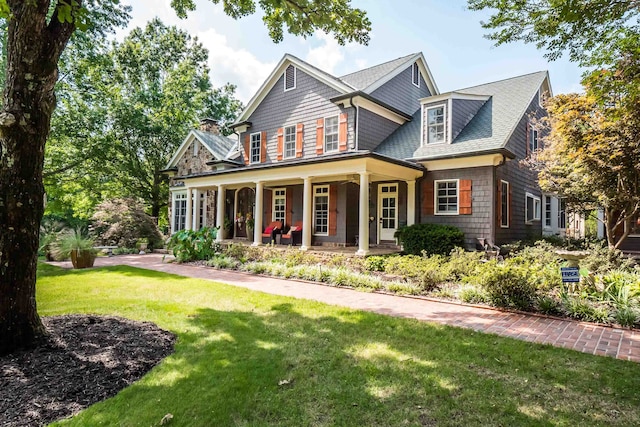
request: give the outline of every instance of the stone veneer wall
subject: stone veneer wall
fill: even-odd
[[[205,164],[210,161],[213,157],[210,151],[197,140],[194,140],[187,148],[184,154],[177,164],[178,171],[176,175],[181,176],[202,172],[209,171],[212,169]],[[197,157],[193,155],[194,144],[199,144]]]

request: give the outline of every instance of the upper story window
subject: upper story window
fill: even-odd
[[[435,181],[436,191],[436,210],[435,212],[437,215],[458,214],[458,180],[449,180],[445,181]]]
[[[420,87],[420,74],[419,67],[417,62],[414,62],[412,68],[412,82],[415,86]]]
[[[250,137],[250,163],[260,163],[261,157],[261,133],[253,133]]]
[[[528,150],[531,154],[532,153],[538,150],[539,146],[538,131],[530,124],[528,127]]]
[[[530,223],[534,221],[539,221],[541,218],[541,199],[538,197],[530,193],[526,193],[525,214],[525,219],[526,223]]]
[[[297,70],[295,66],[291,65],[289,65],[286,69],[284,75],[284,91],[286,91],[291,90],[296,88],[296,78]]]
[[[426,134],[427,144],[440,143],[445,142],[446,138],[446,107],[444,104],[439,106],[431,107],[426,109]]]
[[[296,126],[289,126],[284,129],[284,158],[292,158],[296,156]]]
[[[324,152],[338,151],[339,147],[339,116],[334,116],[332,117],[325,118],[324,129]]]

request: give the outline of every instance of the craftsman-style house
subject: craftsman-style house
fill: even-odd
[[[462,229],[470,249],[482,238],[497,244],[544,233],[556,233],[566,227],[562,201],[539,190],[535,174],[518,162],[539,147],[540,138],[531,118],[544,114],[542,99],[552,93],[547,72],[539,72],[441,94],[422,54],[416,53],[341,77],[333,76],[293,56],[285,55],[233,125],[238,141],[219,135],[214,122],[205,119],[202,129],[192,131],[167,165],[171,194],[170,215],[172,232],[185,228],[196,228],[234,222],[233,235],[218,238],[247,237],[246,219],[254,219],[253,241],[257,244],[276,230],[287,235],[291,227],[297,232],[302,249],[324,245],[357,246],[357,254],[366,255],[370,246],[394,242],[394,232],[401,226],[418,222],[450,224]]]

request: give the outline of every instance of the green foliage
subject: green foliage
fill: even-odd
[[[68,229],[62,231],[58,234],[57,238],[51,245],[54,259],[59,260],[69,259],[72,252],[89,252],[95,255],[96,251],[93,248],[95,244],[93,240],[87,236],[87,234],[80,229]]]
[[[154,220],[144,210],[143,204],[138,200],[131,198],[123,199],[113,199],[103,202],[96,207],[96,211],[92,217],[93,225],[93,231],[101,245],[115,245],[125,247],[135,247],[140,239],[146,239],[149,249],[163,247],[163,239]]]
[[[470,252],[458,247],[451,251],[447,264],[448,280],[457,281],[469,276],[473,276],[476,272],[483,265],[484,253],[479,251]]]
[[[547,295],[543,295],[538,298],[536,304],[538,311],[543,314],[548,315],[554,316],[558,316],[562,314],[562,306],[560,302],[555,298],[551,296]]]
[[[212,258],[208,260],[206,264],[211,267],[219,269],[230,269],[234,270],[238,268],[240,264],[238,260],[221,254],[215,254]]]
[[[218,232],[217,228],[209,228],[205,227],[198,231],[188,230],[182,230],[172,235],[168,242],[167,246],[176,258],[178,262],[187,262],[197,260],[208,260],[222,251],[219,242],[215,241]]]
[[[428,255],[432,255],[436,254],[443,255],[449,255],[452,250],[456,247],[464,247],[464,234],[457,228],[452,226],[436,224],[413,224],[415,225],[401,227],[396,233],[396,237],[398,237],[402,243],[405,252],[414,255],[418,255],[424,252]]]
[[[531,310],[537,295],[536,285],[529,278],[529,271],[523,267],[506,265],[500,265],[493,263],[486,263],[492,268],[486,268],[480,278],[480,284],[485,291],[489,302],[497,307],[510,308],[527,311]]]
[[[614,249],[610,249],[607,245],[602,242],[597,242],[589,245],[588,250],[589,253],[587,257],[580,261],[581,267],[585,268],[590,272],[596,274],[602,274],[612,270],[617,270],[632,271],[634,263],[633,260],[623,254],[620,250]]]
[[[633,327],[638,323],[639,317],[638,311],[630,307],[625,307],[619,309],[614,312],[613,317],[614,321],[621,326],[630,328]]]
[[[385,271],[386,262],[388,258],[383,256],[370,256],[366,258],[365,265],[365,271],[375,271],[380,272]]]
[[[430,291],[446,280],[448,274],[442,267],[446,265],[446,259],[440,256],[425,257],[421,257],[413,255],[391,257],[386,260],[385,272],[390,274],[402,276],[403,278],[421,286],[423,291]]]
[[[485,304],[489,302],[487,294],[480,288],[474,285],[466,285],[459,289],[458,296],[462,302],[473,304]]]
[[[610,316],[609,310],[604,306],[595,304],[586,297],[578,295],[571,295],[567,293],[561,293],[561,296],[563,308],[567,315],[576,319],[592,322],[603,323],[608,323]]]
[[[119,255],[136,254],[140,251],[136,248],[119,247],[112,250],[112,254],[115,255]]]

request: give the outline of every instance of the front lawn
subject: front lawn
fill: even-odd
[[[443,326],[336,307],[315,302],[265,294],[231,286],[128,267],[119,267],[67,272],[45,265],[38,279],[38,305],[41,316],[71,313],[97,313],[151,321],[178,335],[175,353],[135,384],[106,401],[93,406],[59,425],[87,425],[156,426],[167,413],[174,415],[170,425],[183,426],[272,425],[279,426],[452,425],[640,425],[640,365],[632,363]]]

